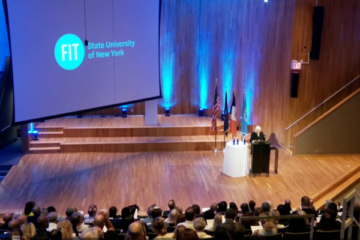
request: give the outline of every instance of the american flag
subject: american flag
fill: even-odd
[[[212,128],[211,126],[212,131],[215,131],[216,127],[216,123],[217,117],[220,107],[219,94],[218,96],[217,84],[216,86],[214,100],[213,106],[212,123]]]

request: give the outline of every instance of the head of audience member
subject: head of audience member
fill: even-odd
[[[57,223],[58,217],[58,216],[56,212],[51,212],[47,214],[47,217],[50,223]]]
[[[20,224],[18,220],[16,219],[11,220],[8,224],[8,228],[11,230],[19,229],[20,228]]]
[[[9,234],[9,239],[11,240],[15,239],[19,239],[19,240],[23,238],[23,233],[20,229],[16,228],[16,229],[11,230]]]
[[[116,218],[117,213],[118,209],[117,210],[116,206],[113,206],[109,208],[109,217],[114,218]]]
[[[336,218],[337,220],[338,212],[336,208],[335,209],[333,208],[329,208],[325,211],[329,213],[331,217],[334,222],[335,225]]]
[[[49,221],[47,217],[43,215],[41,215],[41,216],[37,218],[37,225],[38,223],[37,227],[38,229],[45,230],[49,227]]]
[[[183,208],[180,206],[176,206],[175,209],[178,210],[179,214],[183,214]]]
[[[99,234],[96,228],[89,228],[82,232],[81,236],[80,234],[80,239],[85,240],[92,239],[96,240],[94,239],[99,239]]]
[[[32,212],[34,216],[34,217],[38,218],[41,214],[41,210],[39,206],[34,206],[32,210]]]
[[[71,222],[68,220],[64,219],[60,221],[59,220],[57,227],[57,229],[61,231],[63,240],[64,239],[72,239],[73,235],[73,228]]]
[[[57,229],[54,229],[48,233],[48,236],[49,240],[60,240],[62,239],[62,235],[61,231]]]
[[[20,226],[24,224],[25,223],[27,223],[27,219],[25,215],[21,215],[17,217],[17,219],[19,222]]]
[[[68,207],[66,210],[66,214],[67,218],[70,218],[71,216],[75,211],[73,207]]]
[[[77,226],[75,227],[80,227],[83,223],[84,222],[84,218],[83,214],[80,213],[80,212],[77,212],[73,213],[71,217],[73,219],[73,223]]]
[[[186,221],[186,219],[185,214],[179,214],[176,220],[176,221],[175,225],[179,225],[177,224],[182,223]]]
[[[217,213],[221,213],[219,212],[225,213],[225,212],[227,208],[227,202],[225,201],[221,201],[223,202],[218,203],[217,209]]]
[[[191,207],[194,209],[196,216],[198,216],[201,212],[200,206],[196,204],[195,204]]]
[[[102,209],[100,210],[99,210],[98,214],[102,214],[105,218],[105,219],[109,219],[109,213],[108,209]]]
[[[286,207],[282,204],[281,204],[277,206],[277,210],[281,216],[288,215],[289,215]]]
[[[129,226],[135,221],[134,216],[130,215],[131,216],[128,216],[124,218],[122,218],[122,226],[123,232],[126,232]]]
[[[47,208],[41,208],[41,215],[43,215],[47,216],[48,212]]]
[[[122,218],[124,218],[131,215],[131,213],[130,208],[126,207],[124,207],[123,209],[122,207],[121,214]]]
[[[8,227],[9,222],[13,219],[13,214],[12,213],[8,213],[3,216],[4,226],[7,227]]]
[[[93,204],[91,204],[88,209],[89,218],[90,217],[95,217],[95,216],[97,212],[97,205]]]
[[[182,229],[184,228],[180,226],[180,229],[178,230],[179,226],[177,229],[178,231],[175,231],[176,240],[199,240],[198,234],[197,234],[195,230],[188,228]]]
[[[279,211],[275,209],[273,209],[270,213],[271,216],[279,217],[280,215]],[[278,224],[279,219],[273,219],[273,221],[275,225],[276,229]]]
[[[268,212],[270,212],[271,208],[270,204],[268,202],[264,202],[261,207],[261,208],[263,212],[263,213]]]
[[[168,217],[168,223],[172,223],[175,224],[177,219],[179,215],[179,213],[176,209],[172,209],[169,214]]]
[[[219,226],[215,228],[214,235],[214,239],[217,240],[228,240],[230,239],[227,233],[227,229],[225,227]]]
[[[290,215],[292,210],[291,203],[290,199],[286,199],[284,205],[283,205],[286,212],[286,215]]]
[[[190,207],[186,209],[185,214],[186,221],[194,221],[194,220],[196,216],[196,215],[195,211],[193,207]]]
[[[217,213],[214,218],[213,229],[215,230],[218,225],[221,224],[222,224],[224,217],[225,217],[223,213]]]
[[[199,217],[195,219],[193,225],[193,226],[197,233],[198,232],[203,232],[206,226],[206,223],[204,219],[205,218]]]
[[[262,208],[256,208],[254,212],[254,216],[258,216],[265,211],[262,210]]]
[[[289,224],[287,228],[288,231],[291,232],[303,232],[305,231],[308,225],[308,219],[306,218],[294,218],[289,220]],[[303,211],[297,211],[294,215],[304,215],[307,214]]]
[[[290,206],[291,208],[291,200],[289,199],[285,199],[284,205],[285,204],[286,204]]]
[[[33,223],[26,223],[21,226],[22,233],[23,231],[23,236],[26,240],[30,240],[32,238],[36,235],[36,229]]]
[[[237,216],[237,211],[231,208],[230,208],[226,210],[225,216],[226,220],[235,220]]]
[[[93,226],[100,227],[98,228],[103,229],[105,225],[105,218],[103,214],[97,214],[94,219]]]
[[[56,212],[56,210],[54,206],[49,206],[47,209],[48,213],[52,212]]]
[[[243,218],[250,217],[254,216],[253,213],[249,212],[246,212],[246,213],[242,215],[242,218],[241,222],[245,228],[246,229],[251,229],[251,226],[257,226],[259,225],[257,220],[247,220]]]
[[[130,209],[130,213],[131,215],[135,215],[136,210],[139,211],[140,209],[138,205],[134,204],[135,205],[130,205],[128,208]]]
[[[168,206],[170,211],[176,207],[175,201],[172,199],[170,201],[169,199]]]
[[[212,210],[210,211],[215,212],[217,208],[217,204],[218,203],[214,202],[210,205],[210,209],[208,210]]]
[[[271,201],[269,200],[267,201],[266,201],[270,206],[270,212],[273,208],[273,205]]]
[[[255,201],[251,200],[249,202],[249,209],[252,213],[253,212],[255,211],[255,207],[256,205]]]
[[[331,199],[327,199],[325,203],[325,209],[328,209],[329,205],[333,202],[332,201]]]
[[[148,207],[147,212],[148,217],[152,219],[152,213],[154,209],[154,205],[152,205]]]
[[[321,217],[321,219],[318,226],[320,231],[330,231],[335,230],[335,222],[332,218],[332,217],[329,212],[324,212]]]
[[[163,218],[161,217],[157,217],[159,218],[155,218],[152,222],[151,225],[152,229],[156,235],[162,236],[166,234],[167,232],[167,227]]]
[[[306,209],[310,208],[311,205],[310,198],[306,196],[303,196],[301,199],[301,207],[302,209]]]
[[[163,212],[161,208],[155,208],[152,212],[152,218],[154,219],[158,217],[161,217]]]
[[[240,206],[242,214],[244,214],[250,211],[249,206],[247,203],[242,203],[244,204],[240,204],[242,205]]]
[[[143,240],[145,236],[144,230],[143,229],[143,225],[139,222],[141,221],[137,221],[130,224],[127,231],[127,235],[130,240]]]
[[[275,223],[274,223],[273,219],[260,219],[260,222],[264,232],[267,233],[268,233],[272,232],[275,227]],[[260,217],[269,217],[272,215],[268,212],[265,212],[261,214],[260,213]]]
[[[238,208],[235,202],[230,202],[229,207],[230,208],[234,209],[234,210],[238,211]]]
[[[245,233],[245,229],[243,225],[240,223],[232,223],[229,228],[228,231],[228,235],[230,239],[231,240],[243,240],[244,238]]]
[[[28,201],[25,205],[24,211],[24,215],[28,216],[32,211],[33,207],[35,206],[35,202],[31,201],[29,203]]]
[[[175,230],[173,238],[174,236],[176,240],[181,239],[183,237],[183,233],[186,228],[182,225],[178,226]]]
[[[336,211],[337,211],[337,207],[336,203],[331,202],[328,206],[327,209],[332,209]]]

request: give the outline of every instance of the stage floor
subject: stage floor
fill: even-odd
[[[223,161],[223,153],[214,154],[210,151],[158,152],[124,153],[71,153],[31,154],[25,155],[17,165],[13,167],[0,185],[0,212],[11,209],[23,209],[25,201],[35,201],[40,207],[55,206],[59,213],[64,214],[67,207],[71,206],[86,212],[89,204],[97,204],[99,208],[108,208],[114,205],[119,209],[130,204],[139,204],[141,212],[145,212],[148,206],[155,203],[163,209],[167,209],[167,203],[169,199],[175,199],[177,204],[185,208],[197,202],[202,208],[207,207],[213,202],[224,200],[229,202],[234,201],[239,205],[252,199],[260,206],[263,201],[270,200],[276,205],[288,198],[292,200],[294,206],[300,204],[300,198],[305,195],[312,195],[336,177],[349,170],[360,161],[360,155],[326,156],[304,156],[294,157],[284,150],[279,149],[279,171],[277,175],[273,172],[273,158],[270,167],[271,173],[269,177],[264,176],[236,178],[229,177],[221,173]]]

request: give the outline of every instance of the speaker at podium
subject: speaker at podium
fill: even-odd
[[[269,176],[270,153],[270,142],[266,141],[254,141],[252,144],[252,155],[251,172],[253,176],[257,174],[266,174]]]

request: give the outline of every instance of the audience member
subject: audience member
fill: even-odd
[[[57,221],[58,217],[56,212],[50,212],[50,214],[49,212],[47,216],[49,223],[49,227],[47,229],[48,232],[50,232],[55,229],[57,229]]]
[[[4,224],[0,225],[0,229],[4,229],[5,230],[9,229],[9,225],[8,227],[9,222],[13,219],[13,215],[12,213],[8,213],[4,215],[3,218]]]
[[[197,217],[201,214],[201,210],[199,205],[195,204],[192,206],[195,212],[196,217]]]
[[[20,226],[21,226],[26,223],[27,223],[27,219],[25,215],[19,215],[17,218],[17,219],[19,222]]]
[[[332,218],[329,212],[324,212],[321,217],[321,219],[318,225],[319,230],[324,231],[329,231],[338,230],[335,227],[335,222]]]
[[[280,229],[282,229],[286,227],[283,224],[279,223],[279,219],[274,219],[275,228]],[[273,209],[270,213],[271,216],[274,216],[279,217],[280,215],[279,211],[275,209]]]
[[[219,227],[223,227],[227,229],[229,228],[232,223],[234,223],[237,216],[237,212],[234,209],[230,208],[226,210],[225,217],[225,222],[218,225],[217,228]]]
[[[169,209],[168,211],[164,211],[163,214],[165,218],[167,218],[169,214],[172,209],[175,209],[176,205],[174,200],[172,198],[170,201],[169,199],[168,205]]]
[[[56,210],[54,206],[50,206],[47,208],[49,214],[51,212],[56,212]]]
[[[24,212],[24,214],[26,217],[33,216],[32,210],[35,206],[35,202],[31,201],[29,203],[28,201],[25,205]]]
[[[134,217],[131,215],[129,216],[128,216],[122,219],[122,232],[126,232],[128,229],[128,228],[132,222],[133,223],[135,221]]]
[[[310,198],[306,196],[305,196],[301,198],[301,210],[305,212],[307,214],[313,214],[315,215],[314,217],[315,222],[318,215],[316,211],[313,207],[311,203]],[[309,222],[310,220],[312,218],[309,218]]]
[[[176,220],[175,226],[177,226],[181,224],[179,223],[184,223],[186,220],[185,214],[179,214]]]
[[[224,216],[225,218],[224,214],[220,213],[217,213],[214,218],[213,227],[210,229],[209,230],[215,231],[217,226],[220,224],[224,223],[223,222]]]
[[[84,231],[89,228],[89,226],[85,224],[84,223],[84,218],[83,214],[79,213],[81,212],[76,212],[74,213],[73,213],[71,217],[73,220],[76,226],[76,229],[79,234],[80,234]]]
[[[154,209],[154,205],[151,205],[147,210],[147,217],[143,219],[140,220],[146,224],[150,224],[153,220],[152,213]]]
[[[152,212],[152,218],[154,219],[158,217],[161,217],[162,215],[162,209],[160,208],[154,208],[154,210]]]
[[[198,240],[199,238],[195,230],[190,228],[186,228],[182,226],[179,226],[176,230],[174,236],[175,234],[176,240]]]
[[[9,240],[14,240],[16,239],[21,240],[23,237],[23,232],[19,229],[14,229],[10,232],[9,236]]]
[[[254,213],[255,212],[255,208],[256,204],[253,200],[250,200],[249,203],[249,208],[250,212]]]
[[[249,217],[253,217],[254,215],[254,214],[250,212],[246,212],[246,213],[242,215],[241,222],[245,228],[246,229],[251,229],[251,226],[258,226],[259,224],[260,223],[256,220],[247,220],[243,218]]]
[[[182,223],[179,223],[177,226],[183,225],[184,226],[187,228],[189,228],[194,229],[193,224],[195,217],[196,216],[195,211],[193,207],[190,207],[186,209],[185,214],[186,221]]]
[[[97,212],[97,206],[93,204],[89,206],[88,211],[88,215],[84,216],[85,220],[85,224],[92,224],[94,220],[94,218]],[[91,234],[90,232],[89,234]]]
[[[164,221],[164,218],[160,217],[157,217],[157,218],[153,220],[151,226],[154,233],[158,235],[157,236],[155,239],[162,239],[166,238],[167,239],[171,239],[173,234],[171,233],[167,233],[167,229],[166,225]]]
[[[117,216],[118,208],[117,210],[116,206],[112,206],[109,210],[109,217],[113,219],[117,219],[121,217],[118,215]]]
[[[244,226],[240,223],[232,223],[229,228],[227,232],[230,239],[231,240],[243,240],[245,235],[245,230]]]
[[[206,225],[206,223],[204,219],[205,218],[199,217],[195,219],[193,225],[194,228],[197,233],[199,238],[201,239],[202,238],[210,238],[213,237],[209,235],[204,232]]]
[[[225,213],[227,209],[227,202],[225,201],[221,201],[223,202],[218,203],[217,208],[217,213],[221,213],[225,214]]]
[[[179,214],[179,213],[176,209],[172,209],[169,214],[167,219],[165,219],[165,222],[170,226],[175,226],[177,218],[178,218]]]
[[[23,233],[24,240],[29,240],[35,236],[36,235],[36,231],[35,226],[33,223],[26,223],[21,226],[21,229]]]
[[[260,208],[256,208],[254,212],[254,216],[259,216],[262,212],[263,214],[263,210]]]
[[[57,229],[53,229],[53,230],[49,232],[48,236],[49,240],[62,240],[62,235],[61,231]]]
[[[105,224],[105,216],[103,214],[99,214],[99,212],[95,217],[93,222],[93,226],[98,227],[103,230],[104,230]]]
[[[261,207],[261,208],[263,212],[264,213],[272,211],[271,210],[271,204],[270,206],[269,202],[264,202]]]
[[[127,231],[127,236],[129,240],[143,240],[145,236],[143,229],[143,225],[138,221],[130,224]]]
[[[291,219],[289,220],[289,224],[287,228],[286,229],[287,232],[291,232],[296,233],[305,232],[309,229],[307,228],[309,224],[309,223],[307,218],[297,218],[295,219]],[[300,210],[292,214],[295,215],[306,215],[306,213],[305,212]]]
[[[68,220],[71,216],[75,211],[76,210],[72,207],[68,207],[66,210],[66,217]]]
[[[177,209],[179,213],[179,214],[183,214],[183,208],[180,206],[176,206],[175,210],[176,209]]]
[[[20,224],[18,220],[15,219],[11,220],[8,224],[9,230],[13,230],[18,229],[20,228]]]
[[[48,238],[48,233],[47,229],[49,226],[49,221],[47,217],[43,215],[41,215],[37,220],[37,225],[35,225],[36,229],[36,237],[44,239]],[[35,213],[34,214],[35,216]]]
[[[36,226],[34,227],[38,228],[37,224],[37,220],[38,218],[41,214],[41,212],[40,207],[36,206],[34,206],[32,210],[32,216],[29,215],[29,217],[27,217],[27,222],[31,222]]]
[[[249,205],[247,203],[243,203],[242,205],[241,203],[240,209],[241,207],[241,211],[243,215],[247,213],[248,212],[250,212]]]
[[[217,240],[230,240],[230,239],[227,233],[228,232],[226,228],[219,225],[218,225],[215,230],[214,235],[214,239]]]
[[[325,213],[329,213],[331,217],[332,221],[334,225],[334,229],[336,230],[340,230],[341,228],[341,223],[338,218],[338,215],[337,208],[333,209],[335,208],[328,208],[326,212],[322,213],[324,214]]]
[[[289,199],[285,199],[284,206],[286,210],[286,212],[287,214],[285,215],[290,215],[292,210],[291,204],[291,200]]]
[[[94,228],[89,228],[87,229],[83,232],[82,233],[80,237],[80,239],[84,240],[88,240],[90,239],[92,240],[99,239],[98,233],[96,229]]]
[[[278,233],[276,228],[275,227],[274,220],[272,219],[260,219],[260,224],[261,222],[262,229],[261,229],[254,231],[254,235],[258,235],[262,236],[273,235]],[[260,214],[260,217],[269,217],[272,215],[268,212],[263,212],[265,213]]]
[[[205,211],[203,216],[205,220],[206,218],[206,220],[209,219],[214,219],[216,210],[217,208],[217,203],[215,202],[213,203],[212,203],[209,210]]]
[[[230,202],[229,207],[229,208],[233,208],[232,209],[236,210],[236,212],[238,212],[238,208],[235,202]]]

